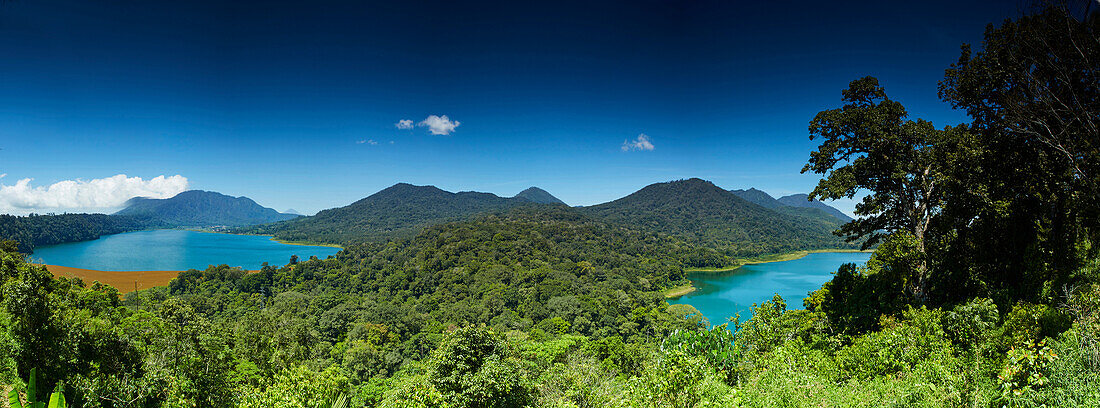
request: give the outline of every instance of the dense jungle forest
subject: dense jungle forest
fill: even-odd
[[[875,250],[866,266],[846,265],[802,302],[776,297],[755,307],[753,315],[727,322],[707,322],[691,306],[669,306],[663,291],[687,283],[685,269],[693,258],[725,260],[705,230],[694,240],[644,224],[560,206],[523,206],[428,227],[408,237],[352,245],[329,259],[305,259],[251,273],[225,266],[183,272],[170,285],[121,295],[111,286],[52,276],[44,267],[28,263],[14,240],[0,246],[0,380],[11,407],[47,400],[73,407],[873,407],[1100,407],[1100,109],[1100,12],[1076,12],[1054,3],[987,28],[982,44],[964,45],[957,61],[946,68],[939,90],[941,101],[968,113],[969,123],[935,126],[893,99],[875,77],[859,77],[840,93],[838,104],[809,119],[809,137],[817,144],[802,172],[821,175],[811,199],[851,198],[866,193],[856,207],[856,219],[840,226],[838,233]]]

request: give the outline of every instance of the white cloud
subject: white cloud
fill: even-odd
[[[448,135],[456,129],[460,125],[460,121],[452,121],[445,115],[439,116],[431,115],[416,125],[422,127],[428,127],[429,132],[434,135]]]
[[[0,173],[0,178],[3,178],[7,176],[7,173],[2,173],[1,175]]]
[[[94,211],[121,207],[126,201],[134,197],[168,198],[186,190],[188,186],[188,179],[180,175],[166,177],[162,175],[148,180],[119,174],[108,178],[88,180],[65,180],[43,187],[32,186],[30,178],[21,179],[13,185],[0,184],[0,212],[15,213],[44,212],[68,210]]]
[[[378,145],[378,142],[373,140],[374,139],[370,139],[366,140],[360,140],[355,143],[360,144]]]
[[[412,129],[414,125],[413,120],[409,119],[403,119],[396,122],[394,126],[398,129],[404,129],[402,130]]]
[[[621,147],[622,151],[653,151],[655,147],[648,136],[644,134],[639,134],[637,138],[633,140],[628,140],[624,141]]]

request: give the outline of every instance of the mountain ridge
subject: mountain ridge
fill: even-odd
[[[531,186],[512,197],[515,198],[525,199],[532,202],[542,204],[559,204],[566,205],[566,203],[541,188]]]
[[[146,219],[151,227],[210,227],[221,226],[238,227],[287,220],[298,216],[280,213],[273,209],[261,206],[253,200],[245,196],[235,197],[212,191],[196,190],[188,190],[169,198],[161,199],[142,197],[134,197],[127,201],[124,208],[111,215],[140,217]]]
[[[845,222],[852,221],[853,218],[833,207],[820,201],[808,201],[808,194],[800,193],[785,196],[775,200],[778,202],[787,206],[803,208],[813,208],[821,210]]]

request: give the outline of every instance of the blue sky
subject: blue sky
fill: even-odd
[[[964,42],[979,43],[986,24],[1019,14],[1020,4],[1014,1],[836,2],[732,2],[728,1],[546,2],[265,2],[260,5],[223,4],[232,2],[65,1],[29,0],[0,3],[0,158],[2,212],[53,211],[67,205],[66,191],[84,191],[81,209],[111,201],[89,201],[88,195],[176,188],[180,185],[147,185],[153,177],[182,175],[187,187],[247,196],[266,206],[310,212],[348,204],[397,182],[434,185],[450,191],[478,190],[510,196],[531,185],[542,187],[572,205],[589,205],[616,199],[654,182],[699,176],[729,189],[755,187],[777,196],[811,190],[818,177],[798,173],[815,144],[808,139],[807,124],[816,112],[840,105],[840,91],[852,80],[869,74],[879,77],[890,96],[940,126],[967,120],[936,98],[936,85]],[[419,121],[442,114],[460,124],[447,134],[433,134],[427,126],[398,129],[398,120]],[[653,149],[622,149],[644,133]],[[143,179],[138,181],[88,183],[120,174]],[[81,179],[48,192],[50,184]],[[850,214],[851,201],[835,204]],[[37,201],[12,197],[36,193]],[[12,187],[29,177],[22,190]]]

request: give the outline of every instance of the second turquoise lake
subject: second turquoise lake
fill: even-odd
[[[776,292],[786,301],[789,309],[801,309],[803,299],[811,292],[820,288],[822,284],[830,280],[841,265],[848,263],[865,264],[872,254],[861,252],[841,253],[812,253],[802,258],[794,260],[746,265],[733,270],[721,272],[693,272],[688,276],[697,290],[684,296],[669,300],[669,304],[689,304],[696,308],[714,325],[725,323],[739,312],[743,322],[751,316],[751,306],[770,300]]]

